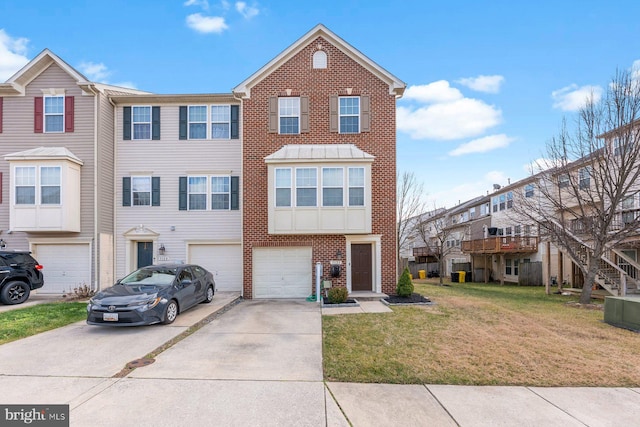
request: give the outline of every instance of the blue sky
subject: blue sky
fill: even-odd
[[[158,93],[226,93],[316,25],[323,24],[408,85],[405,95],[398,103],[398,171],[413,171],[425,185],[427,205],[449,207],[490,191],[494,183],[504,185],[527,176],[527,164],[542,156],[545,143],[557,133],[564,116],[571,122],[587,93],[602,94],[617,69],[640,69],[640,2],[631,0],[591,1],[423,1],[371,1],[327,0],[320,2],[181,0],[40,1],[2,0],[0,7],[0,82],[5,80],[46,47],[94,81],[127,86]]]

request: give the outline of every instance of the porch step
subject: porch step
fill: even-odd
[[[355,299],[359,301],[378,301],[389,296],[383,293],[378,293],[367,291],[355,291],[349,294],[349,298]]]

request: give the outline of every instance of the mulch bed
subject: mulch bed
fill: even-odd
[[[397,295],[390,295],[384,300],[391,304],[405,304],[426,303],[430,303],[431,300],[417,293],[413,293],[408,297],[401,297]]]
[[[338,303],[331,303],[327,297],[323,297],[323,305],[330,305],[349,304],[355,304],[358,302],[355,300],[350,298],[345,301],[346,302]]]

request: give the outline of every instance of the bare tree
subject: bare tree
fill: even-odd
[[[579,113],[571,130],[565,121],[559,134],[547,144],[545,159],[538,163],[540,170],[535,176],[535,196],[530,192],[515,195],[514,211],[520,219],[538,226],[541,238],[550,241],[580,269],[584,278],[580,302],[589,303],[592,293],[592,287],[596,283],[614,293],[623,294],[638,274],[629,270],[637,267],[636,260],[628,257],[621,249],[637,240],[640,224],[640,121],[640,84],[630,72],[617,72],[601,101],[591,95]]]
[[[415,223],[415,218],[424,211],[424,188],[423,183],[419,182],[414,173],[404,171],[397,179],[397,199],[396,197],[397,209],[396,215],[397,221],[397,233],[396,240],[397,264],[398,268],[402,264],[401,255],[401,251],[406,248],[408,242],[411,237]],[[398,276],[402,272],[397,272]]]
[[[436,258],[438,264],[439,280],[441,286],[443,283],[443,278],[445,269],[443,263],[447,256],[453,248],[453,244],[448,246],[446,242],[450,240],[452,230],[449,226],[451,225],[451,219],[448,211],[443,209],[433,209],[433,215],[424,215],[416,226],[416,230],[430,255]]]

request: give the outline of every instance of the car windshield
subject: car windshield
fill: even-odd
[[[172,284],[177,274],[177,268],[164,268],[162,269],[140,269],[130,274],[120,281],[121,284],[129,286],[149,285],[168,286]]]

